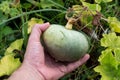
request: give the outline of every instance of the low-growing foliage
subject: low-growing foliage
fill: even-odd
[[[28,38],[32,28],[34,24],[38,23],[41,24],[45,22],[50,22],[51,24],[55,24],[66,25],[67,22],[71,19],[72,19],[73,29],[78,30],[76,31],[81,31],[89,36],[91,41],[89,53],[91,57],[90,58],[85,64],[62,78],[59,80],[119,80],[120,78],[120,67],[119,69],[120,61],[120,11],[119,0],[0,0],[0,80],[3,80],[8,77],[19,67],[23,60],[24,53],[26,49]],[[5,66],[8,65],[10,66]]]

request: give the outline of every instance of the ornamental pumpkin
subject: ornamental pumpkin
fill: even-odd
[[[48,51],[50,55],[54,58],[59,61],[65,61],[70,62],[75,61],[79,59],[86,54],[89,48],[89,45],[88,40],[86,36],[86,35],[81,32],[76,31],[71,29],[67,29],[63,26],[62,25],[52,24],[43,34],[43,39],[45,47]]]

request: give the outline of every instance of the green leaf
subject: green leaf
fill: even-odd
[[[83,6],[84,6],[93,11],[99,11],[100,13],[101,9],[101,6],[98,4],[91,4],[86,2],[82,2]]]
[[[110,66],[116,69],[118,68],[118,61],[116,61],[116,59],[112,53],[112,49],[107,49],[104,51],[102,51],[102,55],[99,57],[98,61],[99,61],[101,65],[108,66]]]
[[[112,31],[120,33],[120,21],[115,17],[108,17],[108,22],[110,27]]]
[[[98,60],[100,64],[101,65],[99,65],[93,69],[97,72],[100,73],[101,77],[101,80],[120,80],[120,36],[118,36],[114,33],[110,33],[108,34],[104,34],[102,40],[101,38],[101,42],[100,40],[102,46],[106,47],[106,49],[102,51],[102,53],[99,58]]]
[[[120,22],[111,22],[109,25],[112,31],[120,33]]]
[[[99,58],[100,65],[99,65],[93,69],[97,72],[99,72],[102,77],[101,76],[101,80],[119,80],[120,78],[120,65],[118,61],[116,59],[114,55],[113,55],[111,50],[110,49],[106,49],[108,50],[103,51],[101,56]]]
[[[10,13],[10,9],[9,2],[7,1],[2,1],[2,3],[0,5],[0,10],[1,10],[6,14]]]
[[[24,8],[27,10],[28,9],[33,6],[31,5],[33,4],[27,3],[23,3],[22,6]]]
[[[101,74],[99,75],[103,75],[102,76],[100,80],[120,80],[120,68],[117,70],[114,68],[110,66],[98,65],[100,66],[95,67],[94,70],[99,73]]]
[[[95,0],[96,3],[100,4],[102,2],[107,3],[113,1],[111,0]]]
[[[115,48],[114,51],[115,56],[116,60],[120,63],[120,48]]]
[[[110,2],[114,0],[101,0],[105,3]]]
[[[100,4],[102,1],[103,0],[95,0],[96,3]]]
[[[80,0],[82,2],[86,0]]]
[[[16,8],[10,8],[10,16],[13,17],[18,15],[19,14],[20,14],[19,10]]]
[[[112,49],[119,48],[120,46],[120,37],[119,36],[115,36],[117,35],[113,32],[114,33],[104,34],[103,33],[103,37],[100,42],[101,42],[101,46],[108,47]]]
[[[64,4],[62,0],[41,0],[40,3],[42,8],[44,9],[45,8],[49,8],[61,6],[63,7],[63,3]]]
[[[93,14],[95,13],[96,15],[96,11],[86,10],[84,9],[86,8],[80,5],[73,5],[72,7],[73,11],[69,14],[71,18],[71,16],[75,17],[73,16],[79,16],[77,15],[81,14],[80,18],[81,26],[85,26],[91,28],[93,27],[92,23],[93,17],[94,19]]]
[[[38,1],[32,0],[27,0],[28,2],[34,5],[39,7],[39,3],[40,4]],[[25,6],[24,5],[24,7],[25,7]]]
[[[49,0],[41,0],[41,4],[40,2],[42,8],[44,9],[45,8],[50,8],[56,5],[52,4]]]
[[[0,61],[0,76],[7,75],[9,75],[17,69],[21,64],[20,60],[18,58],[14,58],[14,55],[12,54],[11,54],[4,56]]]
[[[35,18],[31,18],[28,22],[28,35],[31,31],[33,26],[38,23],[39,24],[41,24],[45,22],[41,19]]]
[[[1,11],[3,10],[0,10],[0,22],[1,22],[8,19],[8,15],[3,15],[5,14]],[[1,25],[0,24],[0,26],[1,26]]]
[[[115,17],[108,17],[108,23],[115,22],[117,22],[119,20]]]
[[[11,43],[9,47],[6,49],[5,54],[6,55],[13,53],[13,50],[18,49],[16,50],[21,50],[23,43],[23,39],[19,39]]]
[[[8,27],[10,26],[6,26],[3,28],[2,29],[1,33],[2,31],[2,35],[6,36],[7,35],[12,33],[13,32],[12,28]]]
[[[13,30],[8,26],[3,26],[5,27],[1,27],[0,30],[0,40],[5,36],[13,32]]]

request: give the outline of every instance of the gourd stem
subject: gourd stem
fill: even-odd
[[[72,29],[73,23],[72,25],[73,19],[71,19],[73,18],[69,19],[65,27],[67,29]]]

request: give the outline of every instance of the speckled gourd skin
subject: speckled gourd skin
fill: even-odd
[[[43,39],[45,46],[52,57],[53,57],[57,60],[62,61],[69,61],[67,62],[75,61],[79,59],[84,55],[85,55],[89,48],[89,45],[88,40],[84,34],[80,32],[73,30],[69,30],[64,27],[60,25],[52,24],[43,34]]]

